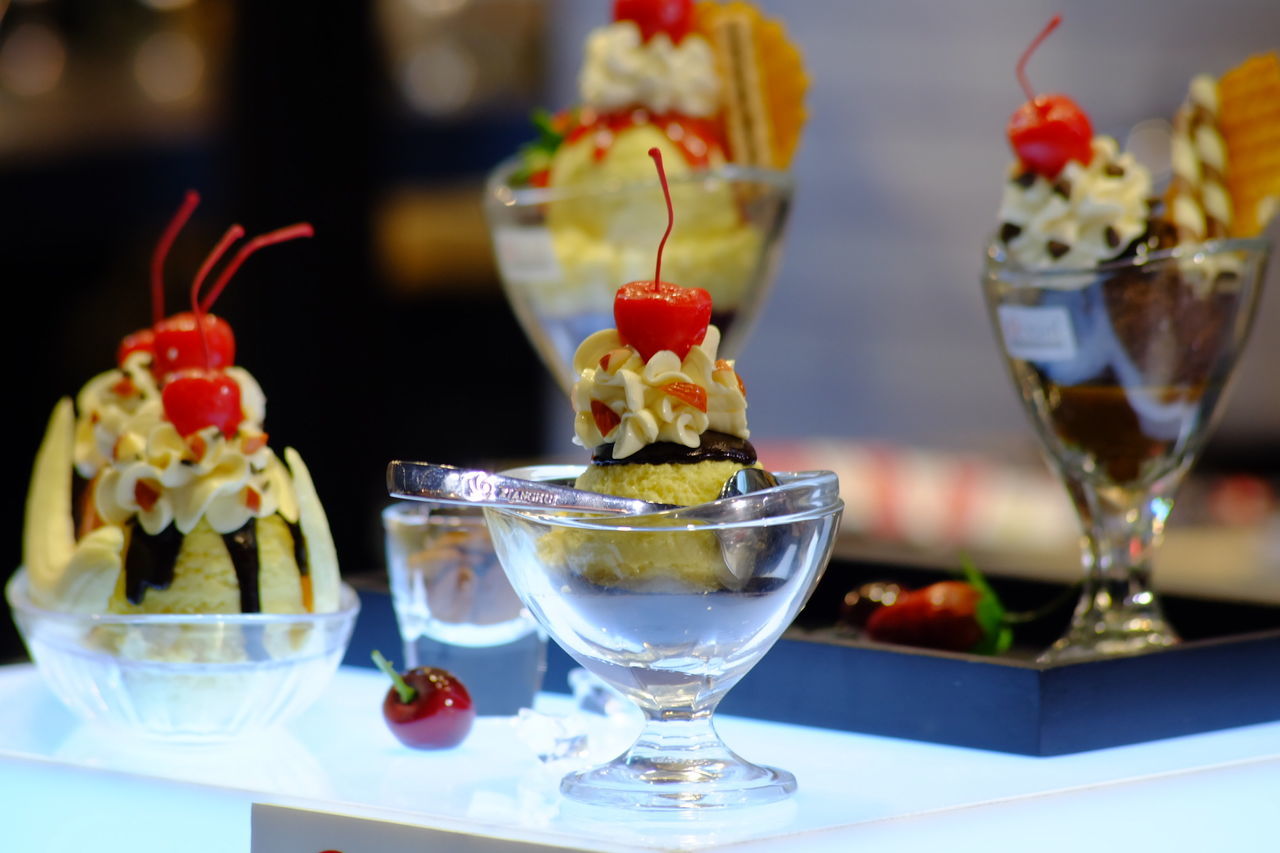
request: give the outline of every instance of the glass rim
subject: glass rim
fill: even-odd
[[[545,204],[585,197],[622,196],[641,190],[647,191],[661,189],[656,173],[652,178],[638,181],[603,183],[588,187],[566,188],[546,187],[512,187],[509,182],[510,176],[522,165],[517,155],[502,161],[491,171],[485,181],[484,199],[485,207],[499,209],[536,207]],[[790,171],[728,163],[712,169],[695,169],[679,175],[667,175],[669,185],[674,188],[711,182],[752,183],[764,185],[778,191],[788,192],[794,189],[795,179]]]
[[[735,497],[722,499],[703,505],[707,507],[724,504],[728,513],[732,503],[758,503],[772,494],[789,491],[830,489],[833,494],[829,502],[778,515],[766,515],[741,519],[728,518],[719,521],[703,517],[675,518],[667,522],[667,517],[691,509],[683,507],[656,513],[634,514],[591,514],[551,508],[537,509],[486,507],[484,511],[548,526],[597,532],[684,533],[779,526],[818,519],[841,513],[845,504],[839,496],[837,475],[828,469],[799,472],[774,472],[780,479],[789,478],[780,485]],[[586,466],[547,465],[530,467],[547,469],[548,473],[561,474],[570,470],[582,471]],[[523,468],[513,476],[529,476],[530,468]],[[644,524],[634,524],[638,520],[645,520]]]
[[[997,237],[993,235],[987,242],[985,267],[990,271],[996,271],[1003,276],[1030,279],[1040,278],[1059,279],[1088,277],[1103,273],[1136,268],[1185,259],[1193,259],[1198,255],[1217,255],[1238,252],[1266,255],[1273,247],[1269,237],[1230,238],[1180,245],[1145,254],[1116,259],[1088,267],[1052,268],[1031,268],[1022,266],[1008,258]]]
[[[446,521],[452,526],[472,526],[476,524],[484,525],[483,507],[479,505],[470,505],[427,500],[397,499],[383,507],[380,514],[384,524],[391,522],[416,526],[428,524],[434,519]]]
[[[359,596],[347,582],[340,582],[339,610],[317,613],[154,614],[116,614],[112,613],[90,614],[51,610],[36,604],[30,597],[27,570],[21,565],[5,585],[5,597],[14,612],[28,614],[46,621],[85,626],[147,626],[180,625],[214,627],[233,626],[317,624],[338,623],[354,618],[360,610]]]

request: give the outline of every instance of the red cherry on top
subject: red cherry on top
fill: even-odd
[[[646,362],[658,351],[670,350],[683,360],[693,346],[700,344],[704,339],[711,315],[712,301],[709,293],[701,288],[686,288],[661,280],[661,264],[664,247],[674,224],[674,213],[660,150],[655,147],[648,152],[654,161],[664,193],[668,214],[667,228],[658,246],[654,279],[650,281],[635,281],[623,285],[615,295],[614,310],[615,325],[623,342],[634,347]]]
[[[220,370],[235,363],[235,339],[231,328],[225,320],[212,314],[202,314],[199,325],[193,312],[185,311],[166,318],[156,325],[153,336],[153,374],[162,378],[186,369],[201,367],[213,370]],[[201,337],[200,325],[203,325],[204,338]],[[206,361],[206,341],[208,352]]]
[[[678,43],[693,29],[693,0],[614,0],[613,9],[613,20],[618,21],[633,21],[638,25],[643,40],[647,41],[659,32],[666,33],[674,43]]]
[[[647,362],[657,351],[672,350],[682,361],[690,350],[704,340],[712,312],[712,301],[709,293],[701,288],[687,288],[666,282],[635,281],[624,285],[617,291],[614,304],[615,325],[623,342],[635,348]]]
[[[162,400],[166,416],[182,436],[186,437],[208,426],[216,426],[227,437],[233,436],[244,418],[240,388],[234,380],[222,371],[199,368],[187,368],[170,377],[163,387]]]
[[[1073,101],[1063,94],[1036,95],[1025,74],[1025,66],[1031,55],[1045,38],[1061,23],[1061,16],[1056,14],[1020,57],[1016,69],[1017,77],[1029,99],[1012,114],[1007,127],[1007,133],[1011,146],[1025,168],[1051,179],[1057,176],[1067,162],[1076,161],[1086,165],[1091,161],[1093,130],[1087,114]]]
[[[154,353],[155,332],[150,328],[137,331],[123,338],[117,350],[117,364],[122,368],[127,357],[134,352],[143,352]]]

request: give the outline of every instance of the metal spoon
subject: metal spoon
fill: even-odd
[[[614,496],[574,488],[555,481],[533,481],[477,470],[437,464],[396,460],[389,463],[387,471],[387,488],[391,496],[405,499],[511,508],[555,509],[633,514],[649,514],[679,509],[680,506]],[[725,481],[718,498],[729,498],[778,485],[778,481],[769,471],[748,467],[737,472]]]
[[[535,481],[481,471],[421,462],[391,461],[387,470],[387,491],[396,498],[506,508],[556,509],[634,514],[671,513],[666,517],[673,521],[704,521],[702,507],[682,507],[608,495],[577,489],[556,481]],[[715,530],[724,564],[719,576],[726,589],[740,590],[750,579],[761,556],[771,540],[768,529],[722,527]],[[777,478],[765,469],[747,468],[738,471],[727,479],[719,493],[719,499],[729,499],[779,485]],[[728,513],[716,511],[720,520],[733,515],[731,504]],[[566,472],[577,469],[566,466]]]

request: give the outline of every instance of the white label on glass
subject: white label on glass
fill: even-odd
[[[562,270],[556,254],[549,230],[543,227],[523,228],[506,226],[495,229],[494,238],[496,256],[501,273],[508,283],[535,283],[557,282],[562,279]]]
[[[1069,312],[1064,306],[1034,306],[1002,305],[997,309],[1006,351],[1010,357],[1024,360],[1046,362],[1073,360],[1077,354],[1077,346]]]

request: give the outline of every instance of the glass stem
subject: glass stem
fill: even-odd
[[[1115,488],[1099,489],[1074,483],[1070,491],[1086,532],[1082,550],[1085,573],[1084,588],[1067,633],[1044,657],[1050,661],[1104,654],[1124,653],[1177,643],[1178,637],[1165,619],[1158,599],[1151,586],[1151,555],[1163,536],[1165,524],[1173,505],[1172,495],[1177,477],[1148,491]]]
[[[1090,560],[1092,564],[1086,583],[1099,608],[1128,610],[1145,607],[1155,602],[1150,586],[1152,550],[1161,540],[1172,501],[1166,498],[1119,491],[1110,493],[1090,491]]]
[[[629,764],[639,763],[663,770],[686,772],[695,772],[699,765],[722,762],[731,755],[721,740],[713,725],[713,708],[669,708],[664,710],[644,709],[645,721],[643,730],[625,757]]]

